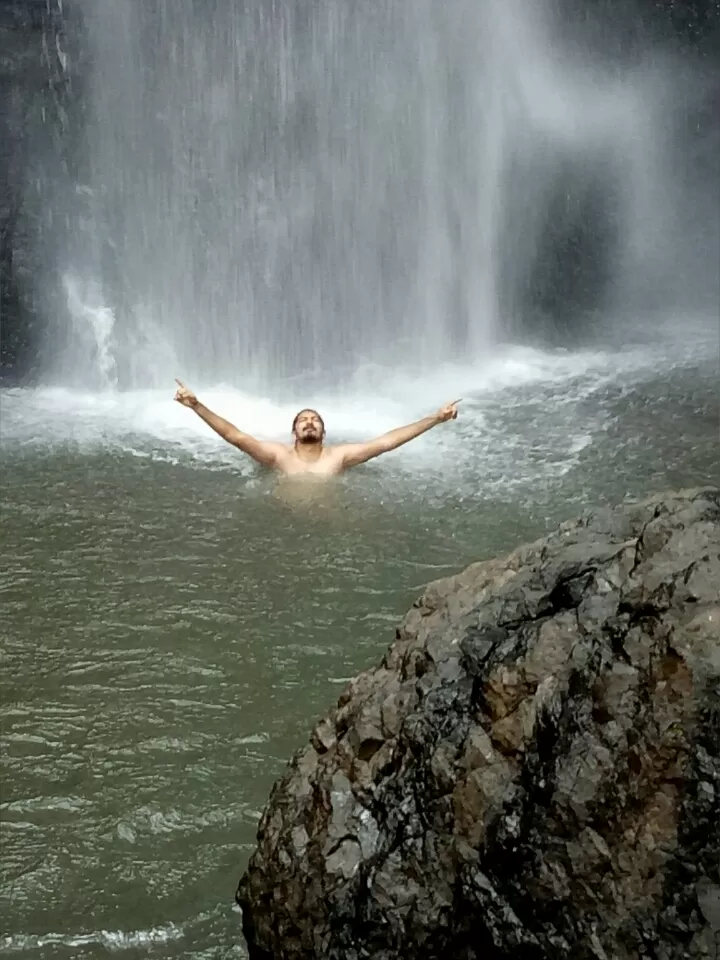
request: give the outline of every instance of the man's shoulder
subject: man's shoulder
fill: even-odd
[[[352,444],[335,444],[333,445],[326,445],[323,449],[323,457],[329,459],[340,459],[351,449],[356,445]]]
[[[267,441],[265,445],[280,460],[286,459],[295,455],[294,447],[291,445],[276,441]]]

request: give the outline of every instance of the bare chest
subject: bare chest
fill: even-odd
[[[330,450],[324,450],[316,459],[306,460],[298,456],[293,448],[282,460],[278,465],[281,472],[286,475],[334,476],[342,472],[342,466],[341,459]]]

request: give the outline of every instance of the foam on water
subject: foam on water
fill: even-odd
[[[382,471],[415,477],[427,494],[431,485],[479,496],[535,483],[553,483],[572,469],[605,434],[615,415],[606,398],[679,366],[704,362],[717,339],[698,334],[678,343],[658,335],[653,346],[641,345],[610,350],[550,351],[515,346],[498,349],[475,363],[439,366],[432,374],[416,376],[367,364],[337,390],[303,389],[297,384],[281,384],[277,396],[224,384],[190,384],[211,409],[259,438],[289,441],[291,420],[300,407],[316,406],[325,418],[330,443],[370,438],[431,413],[445,402],[463,397],[459,421],[432,431],[382,460]],[[256,465],[221,440],[193,413],[173,401],[174,384],[164,390],[83,392],[59,387],[5,390],[1,399],[2,435],[7,450],[46,451],[66,448],[83,455],[109,452],[152,462],[189,465],[256,476]]]
[[[43,951],[50,947],[96,947],[110,951],[145,948],[179,939],[183,936],[182,928],[174,924],[146,930],[130,931],[117,931],[101,930],[80,934],[69,934],[51,933],[37,936],[31,935],[9,936],[0,941],[3,951],[8,953],[32,951]]]
[[[375,435],[427,414],[443,404],[460,396],[464,398],[463,420],[481,427],[484,398],[537,385],[554,386],[563,391],[557,402],[568,402],[618,373],[618,369],[641,369],[647,365],[647,351],[624,353],[621,357],[601,352],[551,352],[522,348],[509,348],[473,365],[445,365],[429,377],[418,378],[376,367],[365,367],[339,391],[316,390],[308,395],[277,400],[268,395],[252,393],[225,385],[191,384],[203,401],[216,412],[262,438],[277,440],[287,439],[294,414],[302,405],[317,406],[325,417],[329,438],[356,439]],[[133,439],[141,456],[158,443],[197,456],[217,459],[218,441],[205,424],[172,400],[174,385],[169,383],[167,391],[149,390],[86,392],[59,387],[4,390],[2,404],[3,437],[5,444],[74,442],[83,446],[127,446],[128,437]]]

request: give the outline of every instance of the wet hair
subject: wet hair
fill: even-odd
[[[292,426],[292,432],[295,433],[297,423],[300,417],[304,414],[308,413],[312,414],[318,418],[321,424],[322,430],[324,434],[325,430],[325,425],[323,419],[319,413],[315,410],[311,408],[304,408],[297,413],[293,421]]]

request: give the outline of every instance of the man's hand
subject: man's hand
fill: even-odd
[[[176,382],[179,388],[176,392],[174,398],[176,401],[190,408],[197,406],[198,400],[194,392],[184,385],[183,382],[176,378]]]
[[[452,419],[456,419],[458,415],[458,409],[457,404],[462,401],[459,399],[444,406],[438,411],[437,415],[439,422],[445,422]]]

